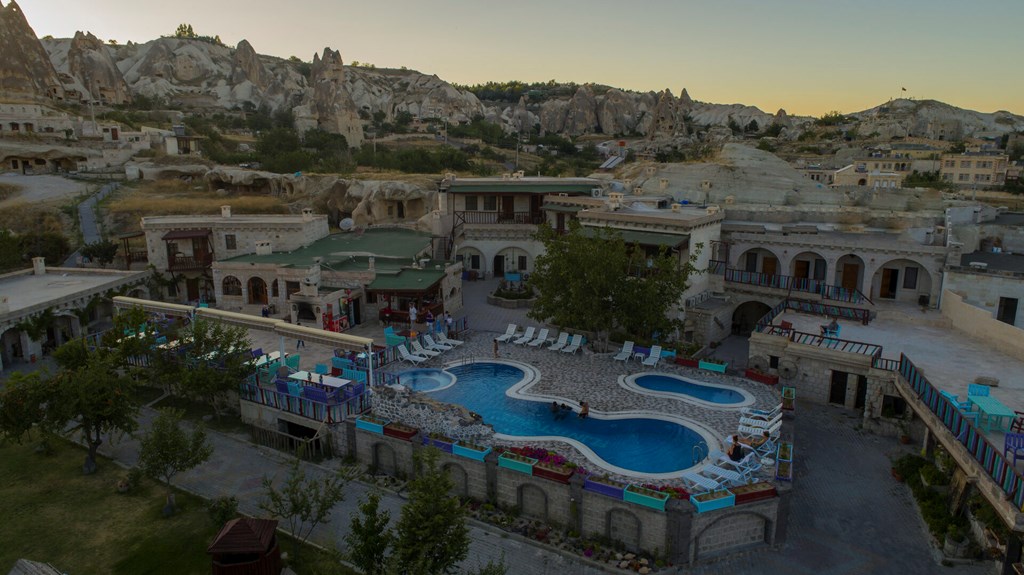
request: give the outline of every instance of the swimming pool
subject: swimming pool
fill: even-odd
[[[401,384],[415,391],[424,392],[432,392],[452,385],[455,381],[455,376],[445,371],[438,369],[413,369],[398,373]]]
[[[597,465],[622,474],[653,478],[674,475],[694,465],[695,445],[702,444],[697,456],[707,454],[705,444],[715,441],[712,433],[699,431],[673,418],[636,413],[592,414],[589,419],[579,419],[575,412],[557,419],[550,411],[551,397],[524,396],[521,389],[508,394],[509,389],[523,383],[527,373],[525,369],[509,363],[483,362],[450,367],[445,370],[455,376],[455,384],[429,393],[440,401],[461,405],[477,413],[501,435],[515,440],[534,439],[567,441],[579,450]]]
[[[682,400],[706,407],[717,408],[739,408],[753,404],[756,399],[747,391],[731,386],[706,382],[696,382],[678,375],[663,373],[649,373],[624,376],[620,379],[620,384],[630,390],[641,394]]]

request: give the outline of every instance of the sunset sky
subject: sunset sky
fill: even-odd
[[[103,40],[144,42],[173,32],[179,23],[191,23],[197,35],[218,35],[230,46],[246,38],[259,53],[308,60],[327,45],[340,51],[345,62],[370,62],[379,67],[406,67],[464,84],[511,80],[592,82],[641,91],[669,89],[677,95],[685,87],[695,100],[754,105],[770,113],[784,107],[790,114],[819,115],[831,110],[857,112],[898,96],[937,100],[987,113],[1002,109],[1024,115],[1024,76],[1021,72],[1021,56],[1024,52],[1024,0],[947,1],[739,0],[540,1],[496,2],[489,0],[378,0],[366,3],[347,0],[175,0],[171,2],[125,0],[22,0],[19,4],[39,36],[69,37],[77,30],[90,31]]]

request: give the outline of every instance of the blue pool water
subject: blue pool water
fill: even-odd
[[[449,373],[439,369],[414,369],[398,373],[401,384],[415,391],[424,392],[431,392],[448,385],[454,380],[454,377]]]
[[[690,396],[708,402],[723,405],[737,404],[742,403],[745,399],[744,395],[734,390],[730,389],[699,384],[677,377],[652,374],[638,376],[635,380],[636,385],[642,388],[654,391],[671,392]]]
[[[644,418],[635,418],[611,420],[591,418],[580,420],[574,412],[557,420],[550,410],[550,403],[511,398],[505,395],[506,390],[522,380],[524,372],[517,367],[494,363],[474,363],[447,369],[457,378],[456,385],[431,393],[437,400],[461,405],[477,413],[499,433],[515,436],[561,436],[577,440],[588,447],[607,463],[624,469],[645,473],[666,473],[684,469],[693,465],[693,445],[704,440],[700,434],[687,427],[673,422]]]

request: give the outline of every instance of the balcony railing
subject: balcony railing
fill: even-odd
[[[771,325],[776,317],[788,310],[792,310],[803,313],[857,321],[867,325],[871,319],[871,312],[866,309],[824,304],[823,303],[804,300],[791,299],[787,298],[780,302],[759,320],[755,325],[755,330],[759,333],[771,333],[771,328],[779,328]]]
[[[271,389],[248,383],[241,383],[239,391],[241,400],[260,404],[319,422],[331,424],[340,422],[370,410],[371,404],[369,392],[334,403],[327,403],[290,395]]]
[[[779,289],[794,292],[816,294],[827,300],[851,303],[874,303],[857,289],[850,289],[826,283],[820,280],[783,275],[749,272],[727,267],[725,262],[720,260],[712,260],[709,264],[709,273],[724,275],[725,282],[736,283],[774,289]]]
[[[169,271],[179,271],[202,270],[212,265],[213,256],[209,254],[201,256],[170,256],[168,266]]]
[[[507,224],[530,225],[539,225],[545,221],[544,214],[539,212],[507,212],[499,211],[495,212],[479,211],[461,211],[455,212],[456,218],[456,225],[465,224]]]

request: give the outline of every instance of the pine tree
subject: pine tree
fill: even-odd
[[[424,449],[417,452],[415,459],[419,472],[416,478],[410,482],[408,502],[404,506],[396,529],[397,533],[394,554],[399,572],[409,575],[431,575],[452,573],[456,565],[467,556],[469,545],[468,530],[465,523],[465,513],[457,498],[448,494],[454,485],[447,473],[437,467],[437,449]]]

